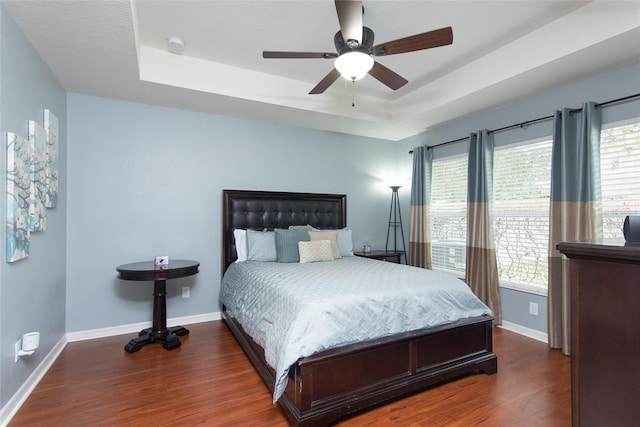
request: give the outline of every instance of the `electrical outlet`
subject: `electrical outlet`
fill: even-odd
[[[182,287],[182,298],[189,298],[190,296],[190,287],[186,286],[184,287]]]
[[[538,316],[538,304],[533,302],[530,302],[529,305],[529,314],[533,315],[534,316]]]
[[[18,340],[15,344],[14,348],[15,352],[13,353],[15,354],[14,359],[14,363],[17,363],[19,359],[19,353],[21,349],[21,340]]]

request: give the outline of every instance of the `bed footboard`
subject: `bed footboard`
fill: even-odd
[[[492,317],[484,316],[463,320],[444,326],[405,333],[366,342],[348,345],[329,350],[301,359],[290,368],[289,379],[286,390],[279,403],[292,424],[296,426],[325,426],[347,415],[467,374],[483,372],[490,374],[497,372],[497,357],[492,351]],[[263,350],[246,334],[230,313],[223,307],[223,318],[271,391],[274,385],[274,371],[265,363]]]

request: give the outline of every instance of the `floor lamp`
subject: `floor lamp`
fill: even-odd
[[[389,218],[389,222],[385,249],[389,252],[389,238],[391,229],[393,226],[393,250],[398,253],[397,242],[397,232],[398,226],[400,227],[402,242],[402,249],[401,254],[405,255],[405,262],[406,260],[406,248],[405,244],[403,227],[402,223],[400,205],[399,206],[398,190],[401,186],[389,186],[392,190],[392,195]]]

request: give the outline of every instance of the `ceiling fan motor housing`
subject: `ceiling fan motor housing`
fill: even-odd
[[[374,31],[367,27],[363,27],[362,40],[361,44],[356,47],[351,47],[346,43],[344,39],[341,30],[337,32],[334,37],[334,44],[339,55],[349,52],[354,51],[359,51],[364,53],[369,54],[374,42]]]

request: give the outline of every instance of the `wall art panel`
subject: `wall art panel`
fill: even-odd
[[[29,256],[30,246],[29,211],[31,196],[31,153],[30,145],[28,140],[12,132],[7,132],[7,213],[6,262],[13,262]]]
[[[46,208],[54,208],[57,206],[58,192],[58,161],[59,129],[57,117],[49,110],[45,108],[44,113],[44,126],[46,133],[46,174],[47,190],[45,204]]]
[[[41,125],[31,119],[29,122],[29,141],[31,153],[31,170],[30,200],[29,217],[29,224],[31,232],[44,231],[46,228],[46,209],[45,204],[47,197],[47,178],[46,174],[47,152],[47,139],[45,130]]]

